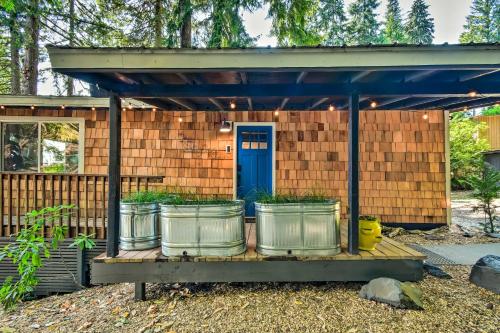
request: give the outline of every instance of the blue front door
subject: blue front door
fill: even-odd
[[[258,192],[263,192],[272,193],[272,160],[273,156],[272,147],[272,126],[237,126],[237,197],[245,200],[245,216],[250,217],[255,216],[255,210],[254,203]]]

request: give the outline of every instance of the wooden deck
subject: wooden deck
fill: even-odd
[[[298,261],[351,260],[424,260],[426,256],[398,242],[386,237],[379,243],[374,251],[360,251],[359,255],[354,255],[347,253],[346,246],[347,232],[346,228],[342,228],[341,237],[342,252],[334,256],[315,256],[311,257],[307,256],[265,256],[256,252],[256,246],[255,223],[246,223],[247,248],[246,252],[236,256],[227,257],[217,256],[185,257],[166,257],[161,254],[161,248],[139,251],[125,251],[121,250],[118,256],[114,258],[107,258],[105,252],[94,259],[95,262],[106,263],[129,263],[152,262],[201,262],[234,261],[238,262],[243,261],[247,262],[260,261],[293,260]]]

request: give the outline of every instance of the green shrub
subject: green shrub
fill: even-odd
[[[484,109],[481,113],[481,115],[485,116],[489,116],[500,115],[500,106],[498,105],[497,105]]]
[[[50,257],[52,251],[59,250],[60,243],[64,240],[67,233],[67,226],[60,226],[53,222],[58,221],[60,218],[69,216],[74,206],[72,205],[62,205],[60,206],[44,208],[40,210],[34,210],[26,214],[25,219],[25,223],[30,227],[22,228],[16,236],[15,242],[7,244],[0,252],[0,261],[4,260],[8,258],[17,266],[18,278],[14,282],[14,277],[10,276],[5,279],[0,290],[0,301],[5,309],[11,309],[20,301],[33,292],[38,283],[37,272],[44,264],[44,260]],[[70,246],[77,246],[83,249],[91,249],[95,244],[88,236],[79,235]],[[50,241],[45,238],[41,231],[43,226],[47,224],[51,229]],[[73,275],[73,279],[77,282]]]
[[[494,204],[495,199],[497,198],[500,191],[500,172],[496,171],[489,164],[485,164],[484,168],[479,176],[474,175],[470,176],[468,181],[473,190],[473,197],[479,201],[479,204],[473,207],[473,211],[483,211],[487,220],[482,224],[485,232],[494,233],[495,231],[495,221],[499,220],[496,214],[496,207]]]
[[[484,160],[482,152],[488,149],[488,144],[486,140],[478,137],[479,132],[484,129],[485,124],[479,122],[472,119],[464,112],[453,113],[450,122],[450,153],[451,179],[453,189],[471,189],[467,180],[469,176],[474,175],[479,176],[483,168]]]
[[[121,200],[124,203],[146,203],[161,202],[167,200],[169,197],[171,195],[165,192],[149,191],[141,191],[130,194]]]
[[[178,195],[171,195],[161,202],[164,204],[177,205],[225,205],[234,204],[236,201],[228,199],[222,198],[212,197],[204,198],[196,196],[188,195],[182,195],[176,194]]]
[[[324,195],[319,193],[307,193],[303,195],[291,194],[281,194],[283,193],[272,194],[265,191],[257,192],[257,197],[256,202],[264,204],[275,204],[298,203],[325,203],[331,200]]]

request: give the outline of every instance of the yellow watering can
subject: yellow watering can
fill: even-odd
[[[366,250],[370,251],[375,249],[377,243],[380,243],[382,239],[380,219],[370,216],[359,216],[359,250]]]

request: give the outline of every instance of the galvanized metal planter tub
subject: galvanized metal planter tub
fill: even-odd
[[[158,203],[122,203],[120,205],[120,248],[124,250],[141,250],[154,248],[160,246],[159,221],[159,207]]]
[[[160,218],[162,237],[162,253],[166,256],[179,256],[183,255],[194,256],[233,256],[246,251],[244,217],[244,202],[238,199],[234,204],[194,205],[160,205]]]
[[[257,252],[264,255],[283,255],[318,256],[335,255],[341,252],[340,241],[340,202],[331,201],[326,203],[312,203],[268,204],[255,203],[256,211],[256,242]]]

